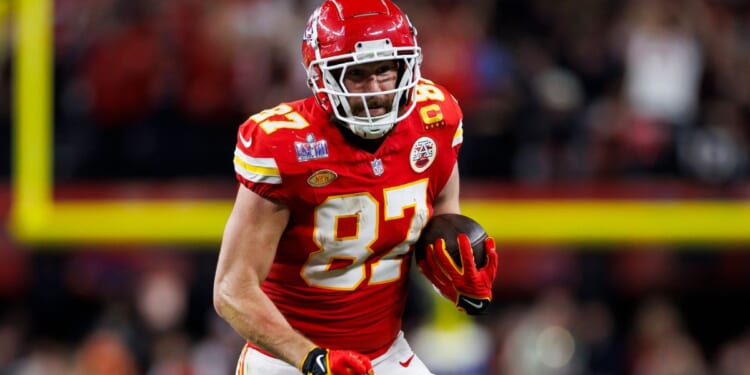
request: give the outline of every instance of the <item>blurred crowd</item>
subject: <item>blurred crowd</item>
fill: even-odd
[[[417,26],[424,57],[422,75],[446,86],[459,99],[465,114],[465,140],[460,162],[464,178],[545,184],[641,179],[664,179],[724,187],[748,182],[750,170],[750,2],[742,0],[396,0]],[[247,116],[278,103],[309,96],[299,52],[303,27],[317,0],[54,0],[54,167],[56,182],[194,177],[233,182],[232,157],[236,128]],[[494,314],[475,321],[486,335],[463,337],[488,345],[482,368],[454,374],[525,374],[750,375],[750,308],[744,305],[750,285],[750,257],[740,247],[718,252],[622,246],[612,249],[503,249]],[[216,249],[150,249],[109,251],[93,248],[20,248],[0,231],[0,374],[214,375],[231,373],[243,341],[214,314],[210,301]],[[0,104],[0,182],[10,175],[10,134],[11,20],[0,5]],[[429,328],[429,299],[416,298],[407,311],[407,336]],[[415,283],[414,296],[430,294]]]
[[[449,87],[465,110],[466,145],[461,162],[465,176],[536,182],[572,179],[596,180],[638,176],[688,179],[712,183],[729,183],[748,177],[748,131],[750,120],[750,7],[745,0],[634,0],[492,1],[404,0],[399,2],[417,26],[424,57],[423,76]],[[59,178],[211,176],[228,176],[235,129],[249,115],[274,105],[309,95],[300,58],[301,36],[307,17],[317,0],[218,0],[209,2],[193,0],[55,0],[55,125],[56,133],[55,170]]]
[[[231,374],[244,341],[213,312],[211,301],[212,278],[215,253],[206,251],[199,257],[194,254],[160,252],[153,249],[132,253],[75,250],[66,254],[3,254],[2,277],[0,284],[0,300],[2,304],[0,319],[0,374],[7,375],[121,375],[154,374],[168,375]]]
[[[547,247],[502,248],[501,271],[495,285],[495,298],[490,315],[464,320],[446,301],[449,323],[435,321],[436,295],[421,274],[413,273],[404,329],[419,356],[439,375],[745,375],[750,371],[750,306],[746,305],[750,255],[744,252],[725,254],[697,252],[687,258],[665,248],[568,251]],[[244,341],[214,313],[211,299],[215,252],[205,249],[155,247],[116,251],[90,248],[37,250],[33,253],[0,251],[0,374],[5,375],[221,375],[231,374]]]

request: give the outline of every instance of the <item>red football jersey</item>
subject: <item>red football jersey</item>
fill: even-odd
[[[406,283],[412,254],[411,249],[432,213],[432,205],[451,175],[462,141],[462,113],[454,98],[443,88],[424,79],[417,87],[416,109],[404,120],[395,126],[374,154],[351,145],[318,105],[313,97],[280,105],[250,117],[239,129],[234,161],[236,175],[241,183],[262,196],[282,202],[290,209],[290,221],[280,241],[272,268],[262,287],[293,327],[322,347],[354,350],[374,357],[385,352],[399,332],[406,299]]]

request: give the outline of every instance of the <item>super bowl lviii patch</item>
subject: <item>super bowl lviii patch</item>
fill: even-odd
[[[306,142],[294,142],[295,149],[298,161],[302,162],[315,159],[327,158],[329,156],[327,142],[326,140],[316,140],[315,136],[311,133],[309,133],[306,138]]]

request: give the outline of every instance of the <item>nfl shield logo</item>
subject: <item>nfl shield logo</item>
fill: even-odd
[[[384,172],[383,164],[381,159],[376,159],[371,162],[371,164],[372,170],[375,176],[381,176]]]

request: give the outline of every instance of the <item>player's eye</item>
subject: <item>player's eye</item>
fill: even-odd
[[[351,68],[347,70],[345,77],[350,80],[355,81],[360,81],[366,78],[368,74],[367,73],[364,69],[360,68]]]
[[[378,63],[361,66],[355,66],[348,68],[345,74],[345,78],[351,81],[358,82],[364,81],[373,75],[380,79],[385,78],[390,74],[398,70],[398,62],[394,61],[384,61]]]
[[[397,62],[393,61],[388,61],[381,64],[376,67],[375,74],[380,75],[381,75],[397,70],[398,65]]]

